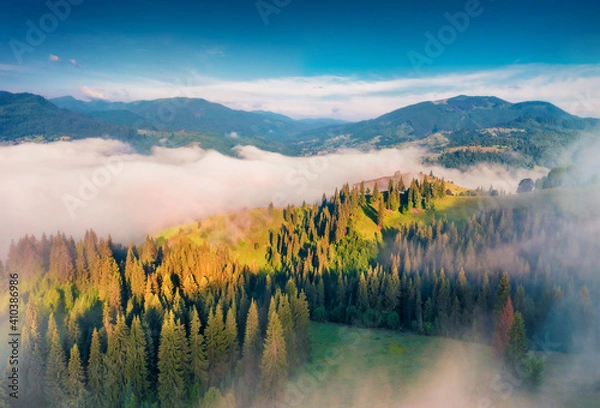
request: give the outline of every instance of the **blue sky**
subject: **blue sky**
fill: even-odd
[[[600,45],[600,5],[592,1],[558,1],[470,0],[466,1],[382,0],[261,0],[262,16],[256,0],[151,0],[49,0],[53,4],[69,4],[70,11],[61,6],[56,18],[44,0],[4,0],[0,16],[0,89],[35,92],[50,97],[70,94],[83,99],[97,97],[115,100],[128,100],[175,96],[201,97],[243,109],[270,109],[296,116],[334,116],[348,119],[370,117],[422,99],[447,97],[457,93],[491,92],[511,100],[546,99],[583,116],[600,116],[600,107],[594,90],[599,83]],[[27,37],[32,25],[41,30],[45,25],[44,39]]]

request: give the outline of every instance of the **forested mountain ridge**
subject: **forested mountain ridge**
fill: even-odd
[[[402,328],[428,334],[439,334],[462,338],[491,340],[493,336],[493,318],[484,317],[493,310],[495,288],[504,272],[508,272],[512,295],[530,336],[552,330],[566,350],[574,347],[575,329],[567,336],[549,322],[578,302],[599,290],[600,286],[589,263],[594,257],[596,243],[589,243],[590,226],[586,224],[600,215],[596,203],[600,198],[599,186],[585,186],[546,190],[525,194],[500,196],[484,191],[465,191],[459,196],[448,196],[443,181],[425,176],[421,182],[413,180],[408,186],[390,181],[388,189],[369,191],[359,184],[353,188],[346,186],[318,205],[259,210],[239,217],[235,214],[210,218],[196,224],[174,228],[158,236],[158,243],[192,241],[203,244],[220,236],[230,237],[222,245],[239,259],[254,263],[265,271],[296,279],[296,285],[306,291],[313,319],[375,327]],[[438,305],[440,279],[448,281],[448,304]],[[455,285],[459,283],[469,289],[468,300]],[[420,301],[415,305],[417,280],[421,286]],[[361,298],[361,285],[366,285],[367,298]],[[389,287],[391,278],[399,282]],[[460,320],[448,320],[452,314]],[[571,325],[577,318],[566,319]]]
[[[0,143],[15,142],[33,140],[49,141],[58,140],[62,138],[73,139],[91,137],[109,137],[121,140],[129,140],[136,134],[134,129],[120,126],[92,118],[79,113],[61,109],[42,97],[28,93],[16,94],[0,91]]]
[[[507,165],[532,167],[538,165],[549,167],[556,166],[560,155],[566,147],[578,140],[582,132],[596,130],[600,122],[596,119],[587,119],[571,115],[550,103],[537,101],[517,103],[511,103],[495,97],[474,97],[461,95],[447,100],[423,102],[402,108],[374,119],[340,126],[333,126],[304,133],[297,139],[302,152],[311,153],[334,150],[340,148],[377,149],[395,147],[408,143],[427,147],[433,153],[432,162],[451,168],[464,167],[479,162],[489,162]]]
[[[512,103],[493,97],[473,97],[461,95],[447,100],[424,102],[402,108],[373,119],[354,123],[343,123],[329,119],[294,120],[284,115],[261,111],[248,112],[234,109],[199,98],[172,98],[124,103],[99,100],[84,102],[67,96],[48,101],[32,95],[3,93],[0,99],[0,135],[5,143],[27,141],[37,137],[43,141],[52,141],[66,135],[72,138],[91,137],[109,137],[127,141],[140,151],[147,152],[153,146],[179,147],[195,144],[231,155],[235,145],[249,145],[290,155],[306,155],[329,152],[344,148],[368,150],[413,145],[425,147],[428,151],[428,161],[447,167],[458,168],[481,162],[494,163],[512,167],[555,166],[562,163],[562,155],[585,133],[597,130],[599,120],[574,116],[549,103],[539,101]]]
[[[443,179],[425,176],[410,180],[388,178],[388,188],[345,185],[318,204],[251,210],[238,216],[229,214],[172,230],[142,244],[124,246],[88,231],[81,242],[60,234],[38,238],[27,236],[14,243],[0,273],[19,272],[22,295],[26,303],[26,322],[23,330],[24,380],[28,390],[25,406],[36,404],[60,405],[65,402],[79,406],[214,406],[269,406],[285,399],[287,378],[310,356],[308,321],[315,320],[457,338],[492,345],[499,359],[520,374],[523,385],[535,388],[541,380],[543,361],[526,353],[536,336],[547,335],[565,351],[580,350],[588,339],[597,350],[598,308],[591,301],[600,290],[594,267],[599,241],[589,238],[598,233],[590,221],[600,216],[597,204],[600,194],[598,186],[560,188],[513,196],[500,196],[479,190],[453,195]]]
[[[279,140],[288,138],[299,133],[331,122],[326,119],[319,121],[296,121],[284,115],[263,111],[246,111],[232,109],[221,104],[210,102],[204,99],[179,97],[129,102],[110,102],[99,100],[87,102],[77,100],[71,97],[62,97],[49,100],[60,107],[87,114],[91,116],[109,118],[109,113],[126,112],[132,113],[127,124],[139,128],[159,131],[174,132],[182,131],[197,132],[215,136],[224,136],[232,133],[245,137],[258,137],[268,140]],[[126,121],[125,117],[118,120]]]

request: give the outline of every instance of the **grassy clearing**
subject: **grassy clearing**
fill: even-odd
[[[390,331],[355,328],[331,324],[311,323],[312,351],[311,360],[289,381],[290,406],[323,407],[449,407],[596,407],[600,397],[600,390],[593,388],[593,383],[598,377],[593,375],[598,368],[584,363],[585,357],[553,353],[546,355],[546,373],[544,385],[537,393],[519,393],[507,377],[496,377],[501,374],[494,366],[491,348],[483,345],[442,338],[421,336]],[[479,405],[488,400],[491,405]],[[571,373],[564,371],[570,366]]]

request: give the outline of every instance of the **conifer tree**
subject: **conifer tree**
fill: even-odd
[[[270,402],[278,401],[284,394],[288,376],[288,365],[285,338],[279,317],[276,311],[272,311],[269,315],[266,337],[264,344],[264,349],[261,361],[261,387],[263,396]]]
[[[391,311],[395,311],[398,305],[398,298],[400,290],[400,280],[397,269],[390,274],[386,276],[385,296],[384,303],[386,310]]]
[[[26,323],[23,330],[23,355],[26,356],[24,363],[24,369],[28,392],[23,399],[32,405],[38,404],[43,402],[44,394],[43,388],[45,371],[44,350],[46,350],[44,343],[39,330],[39,325],[37,307],[31,299],[27,304],[26,317]]]
[[[377,183],[375,183],[373,190],[373,192],[371,198],[371,203],[374,203],[380,200],[381,198],[381,194]]]
[[[398,211],[400,203],[399,199],[400,199],[398,190],[392,178],[389,180],[388,189],[388,199],[387,208],[393,211]]]
[[[510,291],[511,291],[508,273],[504,272],[499,283],[497,288],[495,305],[494,309],[496,314],[500,314],[502,312],[507,301],[510,296]]]
[[[365,186],[364,181],[361,181],[360,186],[360,188],[359,193],[360,191],[359,200],[359,204],[362,208],[363,207],[367,204],[366,197]]]
[[[210,314],[205,332],[206,348],[209,367],[208,373],[209,375],[209,386],[218,386],[225,377],[227,360],[228,356],[227,343],[225,335],[225,326],[223,320],[223,314],[221,306],[217,305],[215,312]]]
[[[47,336],[47,340],[49,352],[47,362],[45,380],[45,391],[47,399],[51,406],[58,406],[65,401],[66,392],[65,385],[67,382],[68,374],[65,362],[65,357],[60,337],[53,314],[51,314],[49,318]]]
[[[286,344],[288,366],[292,369],[298,366],[300,362],[296,352],[296,340],[293,317],[291,306],[287,295],[281,295],[277,311],[281,323]]]
[[[93,406],[100,406],[102,399],[102,389],[103,373],[102,356],[100,346],[100,341],[98,331],[94,328],[92,335],[89,358],[88,359],[87,375],[88,379],[88,387],[90,394],[90,404]]]
[[[235,310],[235,302],[229,309],[227,313],[225,325],[225,332],[224,330],[226,345],[227,343],[227,371],[232,374],[239,357],[239,343],[237,339],[238,333]]]
[[[70,407],[83,407],[86,405],[88,393],[85,388],[85,376],[77,344],[74,344],[71,350],[68,365],[68,379],[66,385],[66,389],[68,405]]]
[[[383,228],[383,224],[385,219],[385,207],[383,201],[384,200],[379,200],[379,202],[377,212],[377,223],[378,227]]]
[[[162,407],[176,408],[181,406],[184,395],[185,389],[184,373],[182,365],[182,350],[178,347],[180,342],[179,334],[175,324],[173,312],[168,312],[162,327],[158,355],[158,368],[159,372],[158,379],[158,397]]]
[[[124,369],[127,358],[129,331],[123,316],[119,314],[116,325],[108,332],[108,342],[106,355],[104,359],[103,382],[103,392],[102,398],[105,404],[112,406],[116,406],[121,401],[121,397],[125,389],[127,382]]]
[[[125,380],[130,383],[131,389],[137,400],[141,400],[147,395],[148,387],[148,374],[146,352],[146,340],[141,321],[139,316],[135,316],[132,321],[127,346],[125,366]]]
[[[256,385],[255,379],[258,373],[258,369],[262,344],[262,340],[260,334],[259,318],[257,305],[255,300],[252,300],[247,316],[242,355],[242,370],[244,379],[250,388]]]
[[[191,309],[190,316],[190,335],[189,339],[190,349],[190,367],[189,371],[190,375],[190,383],[192,384],[191,395],[193,400],[197,399],[206,391],[208,380],[208,362],[206,354],[206,346],[204,337],[201,333],[201,322],[195,307]]]
[[[177,348],[181,350],[180,365],[182,371],[182,375],[184,383],[184,390],[190,390],[190,385],[189,381],[191,377],[190,370],[190,347],[189,340],[186,333],[186,329],[183,323],[180,322],[179,319],[175,319],[175,329],[177,337]]]
[[[493,342],[494,349],[496,353],[496,356],[500,358],[504,356],[507,345],[509,341],[509,333],[514,321],[515,316],[511,298],[508,297],[501,314],[498,316],[495,328]]]
[[[294,326],[296,333],[296,339],[297,343],[296,350],[299,356],[299,360],[303,362],[307,361],[310,354],[311,347],[309,330],[310,320],[310,316],[309,305],[303,290],[296,298],[292,298],[291,305],[294,318]]]
[[[525,327],[523,318],[521,312],[516,312],[508,334],[509,339],[505,349],[505,360],[509,366],[518,371],[525,360],[527,353],[527,341]]]
[[[369,307],[369,300],[367,284],[366,278],[364,273],[360,273],[359,283],[358,290],[357,307],[361,312],[365,312]]]

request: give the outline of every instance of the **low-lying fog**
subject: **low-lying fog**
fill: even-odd
[[[465,187],[491,186],[509,192],[514,191],[520,179],[533,175],[524,170],[511,173],[499,167],[480,166],[472,168],[468,173],[420,164],[424,151],[416,148],[392,149],[369,152],[348,151],[316,157],[288,157],[247,146],[238,148],[238,158],[228,157],[214,151],[206,151],[196,147],[172,149],[156,148],[150,156],[137,154],[128,145],[113,140],[88,139],[79,141],[45,144],[26,144],[0,147],[0,257],[4,256],[11,241],[29,233],[39,235],[43,232],[51,234],[59,230],[79,238],[87,228],[93,228],[101,235],[111,234],[114,239],[122,242],[139,240],[146,235],[177,224],[188,222],[218,213],[242,208],[267,206],[272,201],[275,205],[310,203],[318,201],[324,192],[330,194],[345,182],[352,183],[393,174],[397,171],[434,173]]]

